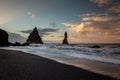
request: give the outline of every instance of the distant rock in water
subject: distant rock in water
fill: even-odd
[[[36,43],[43,44],[41,37],[40,37],[37,29],[36,26],[30,34],[27,40],[26,44]]]
[[[94,45],[90,48],[102,48],[98,45]]]
[[[23,46],[29,46],[29,43],[26,43],[26,42],[21,45]]]
[[[20,42],[15,42],[14,46],[22,46]]]
[[[63,44],[69,44],[67,38],[67,32],[65,32],[64,37]]]
[[[9,45],[8,38],[8,33],[5,31],[1,29],[0,30],[0,46],[8,46]]]

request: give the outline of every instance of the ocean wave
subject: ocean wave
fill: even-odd
[[[57,54],[61,55],[65,55],[76,58],[80,58],[85,59],[97,61],[108,63],[116,64],[120,64],[120,48],[116,47],[118,48],[102,47],[104,48],[91,48],[87,46],[83,46],[85,47],[78,45],[64,45],[48,44],[43,44],[45,45],[41,44],[31,44],[30,46],[20,47],[12,47],[14,46],[9,47],[9,49],[13,49],[18,50],[25,52],[31,53],[33,54],[38,53],[42,51],[48,53],[50,55],[57,55]]]

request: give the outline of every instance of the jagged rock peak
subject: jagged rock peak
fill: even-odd
[[[63,44],[69,44],[67,38],[67,32],[65,32],[64,37]]]
[[[32,33],[39,34],[39,33],[36,27],[34,28]]]
[[[36,43],[43,44],[43,42],[40,36],[39,37],[39,33],[36,27],[35,27],[31,33],[30,34],[28,38],[26,43],[31,44],[32,43]]]

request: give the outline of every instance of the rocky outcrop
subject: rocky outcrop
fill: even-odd
[[[92,46],[90,47],[92,48],[102,48],[98,45],[94,45]]]
[[[63,44],[69,44],[67,38],[67,32],[65,32],[64,37]]]
[[[43,42],[40,36],[39,35],[37,28],[35,27],[31,33],[30,34],[27,40],[26,44],[36,43],[43,44]]]
[[[8,38],[8,33],[5,31],[1,29],[0,30],[0,46],[8,46],[9,45]]]
[[[19,42],[15,42],[14,46],[21,46],[23,45]]]

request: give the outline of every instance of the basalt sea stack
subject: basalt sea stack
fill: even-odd
[[[69,44],[67,38],[67,32],[65,32],[64,37],[63,44]]]
[[[5,31],[1,29],[0,30],[0,46],[8,46],[9,45],[8,38],[8,33]]]
[[[26,43],[28,44],[35,43],[43,44],[43,42],[40,36],[39,37],[39,33],[36,27],[35,27],[31,33],[30,34],[28,38]]]

